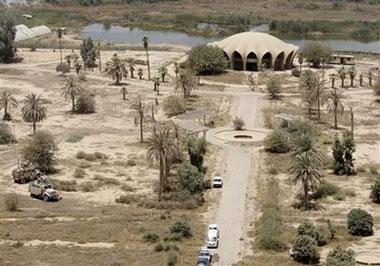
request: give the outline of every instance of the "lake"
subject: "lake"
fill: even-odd
[[[169,44],[193,47],[197,45],[210,43],[224,38],[221,37],[207,37],[190,35],[186,33],[175,31],[153,30],[145,30],[137,28],[115,26],[105,27],[103,24],[98,23],[85,26],[82,31],[82,37],[90,37],[94,40],[116,43],[126,43],[134,45],[141,44],[141,41],[144,36],[148,37],[151,43],[156,44]],[[320,41],[328,45],[335,50],[340,51],[371,52],[376,53],[380,53],[380,40],[377,41],[365,42],[347,39],[324,39]],[[305,39],[289,39],[285,38],[284,41],[303,47],[304,44],[311,40]],[[267,29],[264,24],[253,28],[250,30],[262,31],[266,31]],[[205,25],[200,25],[200,27],[205,27]]]

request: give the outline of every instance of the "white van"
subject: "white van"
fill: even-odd
[[[210,224],[208,228],[207,241],[207,247],[210,248],[218,248],[219,242],[219,230],[217,225],[215,224]]]

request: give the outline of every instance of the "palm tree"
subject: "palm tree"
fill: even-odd
[[[147,159],[149,160],[153,159],[159,163],[159,185],[160,183],[159,190],[159,196],[158,200],[160,201],[162,197],[162,193],[164,189],[166,181],[165,172],[165,160],[168,154],[175,150],[175,144],[173,140],[173,137],[169,129],[163,130],[157,130],[153,135],[148,141],[148,146],[146,154]]]
[[[123,98],[123,100],[126,100],[126,96],[128,93],[127,89],[124,87],[123,86],[120,92],[122,94]]]
[[[343,95],[338,91],[334,88],[334,91],[333,89],[328,97],[329,104],[328,102],[328,109],[329,113],[333,112],[334,114],[334,128],[337,129],[338,129],[337,117],[338,114],[342,114],[344,111],[344,107],[342,101]]]
[[[62,28],[58,28],[57,33],[57,35],[59,39],[59,43],[60,57],[60,64],[62,72],[62,76],[64,73],[64,69],[62,63],[63,65],[62,54],[62,38],[64,31]]]
[[[138,71],[137,74],[138,75],[140,80],[142,79],[143,74],[143,70],[144,69],[140,68],[136,71]]]
[[[148,52],[149,46],[149,41],[148,37],[144,36],[146,37],[143,37],[142,42],[143,42],[143,46],[146,52],[147,62],[148,78],[149,81],[150,79],[150,69],[149,54],[149,50]]]
[[[161,67],[160,67],[158,71],[159,71],[159,73],[161,76],[162,82],[165,83],[165,78],[168,72],[167,68],[163,66]]]
[[[177,78],[175,90],[181,90],[183,96],[186,101],[188,100],[191,94],[191,91],[199,87],[198,86],[197,80],[192,71],[188,70],[184,70],[180,71],[178,76]]]
[[[41,96],[42,95],[37,95],[33,93],[31,93],[26,96],[25,95],[24,104],[21,111],[22,113],[22,117],[25,122],[28,122],[33,123],[33,135],[35,135],[36,129],[36,123],[42,121],[46,118],[47,114],[47,110],[45,106],[44,107],[45,101]]]
[[[301,93],[303,100],[306,104],[308,110],[309,118],[311,115],[311,111],[313,106],[317,103],[319,103],[318,96],[319,98],[318,85],[319,87],[318,80],[316,75],[315,73],[309,70],[307,70],[302,74],[300,82]]]
[[[296,184],[301,181],[303,187],[304,199],[303,203],[305,208],[309,208],[309,192],[316,189],[321,180],[323,176],[322,169],[321,165],[313,154],[309,152],[303,152],[292,157],[291,162],[290,174],[293,178],[293,182]]]
[[[344,68],[345,67],[341,67],[340,69],[339,67],[337,74],[338,76],[341,80],[341,86],[343,89],[345,84],[344,83],[346,76],[346,72]]]
[[[349,69],[348,73],[351,81],[351,87],[354,87],[354,80],[357,74],[356,68],[353,66]]]
[[[135,65],[133,62],[129,64],[129,69],[131,76],[132,80],[134,77]]]
[[[152,118],[150,114],[150,110],[149,106],[142,102],[140,95],[137,99],[137,101],[132,107],[135,111],[135,113],[134,122],[136,126],[139,126],[140,130],[140,143],[143,143],[143,127],[144,123],[153,121],[152,120]]]
[[[154,77],[153,79],[154,87],[154,91],[156,91],[157,95],[159,95],[159,91],[160,81],[159,77]]]
[[[72,113],[75,113],[75,98],[80,94],[83,89],[82,88],[78,83],[76,79],[72,76],[69,76],[67,80],[65,85],[62,89],[62,94],[66,100],[69,99],[71,99],[72,105]]]
[[[115,53],[111,59],[111,61],[109,61],[106,63],[106,67],[105,71],[114,81],[115,79],[115,85],[120,85],[120,82],[122,79],[127,77],[128,71],[125,64],[124,60],[120,59],[116,53]]]
[[[10,121],[11,119],[11,117],[9,113],[7,112],[12,108],[16,108],[18,105],[18,103],[14,96],[4,88],[0,93],[0,109],[4,108],[4,111],[3,120],[7,120]]]

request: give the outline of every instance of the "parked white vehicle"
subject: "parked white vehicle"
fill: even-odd
[[[219,230],[218,225],[214,224],[210,224],[208,228],[207,241],[207,248],[218,248],[219,244]]]
[[[213,178],[213,182],[212,183],[214,188],[221,187],[223,186],[223,181],[221,176],[218,175]]]

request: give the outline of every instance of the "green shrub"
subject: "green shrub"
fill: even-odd
[[[74,172],[74,178],[76,178],[80,179],[85,177],[86,173],[86,171],[84,169],[80,168],[76,168]]]
[[[332,238],[330,230],[325,226],[321,226],[315,227],[312,223],[308,222],[303,222],[305,223],[300,224],[297,230],[297,235],[299,236],[306,235],[312,237],[316,242],[318,246],[322,246],[327,244],[331,239]]]
[[[321,58],[328,58],[331,56],[332,52],[331,48],[327,45],[324,44],[320,42],[310,42],[306,43],[302,50],[303,55],[306,59],[308,62],[312,63],[314,67],[319,67],[321,63]]]
[[[379,174],[378,170],[378,166],[376,165],[370,165],[369,168],[370,173],[373,175],[378,175]]]
[[[329,252],[326,259],[326,266],[354,266],[356,265],[355,260],[355,253],[353,250],[349,249],[345,249],[339,246]]]
[[[138,197],[134,195],[128,194],[120,196],[119,197],[115,199],[116,204],[117,203],[130,204],[136,202],[138,202]]]
[[[371,195],[370,195],[372,200],[376,203],[380,203],[380,177],[376,179],[374,185],[372,186]]]
[[[154,250],[154,251],[158,252],[162,252],[164,249],[164,247],[162,243],[159,243],[155,245]]]
[[[169,252],[167,255],[167,266],[175,266],[177,263],[177,254],[174,252]]]
[[[76,157],[78,159],[84,159],[86,156],[86,152],[82,151],[78,151],[80,152],[77,152]]]
[[[6,194],[3,199],[6,211],[8,211],[13,212],[18,210],[19,208],[19,200],[17,194],[11,193],[13,194]]]
[[[13,143],[17,142],[16,141],[15,137],[11,131],[11,129],[9,125],[3,122],[0,122],[0,145],[8,144]]]
[[[67,63],[63,62],[62,64],[59,63],[56,67],[56,72],[62,72],[64,74],[69,73],[67,72],[71,72],[70,71],[69,67]]]
[[[59,180],[51,180],[54,188],[60,191],[65,191],[70,192],[77,191],[77,182],[75,180],[71,181]]]
[[[339,191],[339,192],[335,194],[333,198],[338,201],[344,201],[345,199],[345,194],[343,192]]]
[[[187,62],[190,68],[197,72],[199,74],[203,74],[207,75],[220,73],[224,71],[228,68],[229,64],[227,59],[224,54],[223,50],[215,46],[203,45],[198,45],[200,46],[193,47],[188,54],[188,58]]]
[[[170,232],[173,233],[177,233],[182,235],[183,237],[188,238],[192,236],[192,232],[191,227],[187,221],[183,217],[182,219],[178,221],[170,227]]]
[[[233,123],[234,130],[242,130],[245,125],[245,123],[241,118],[237,117],[232,121]]]
[[[285,130],[281,128],[276,128],[266,137],[264,141],[264,145],[266,150],[272,153],[286,153],[290,151],[291,147],[289,137],[289,135],[286,130]]]
[[[67,137],[66,142],[73,143],[75,143],[81,141],[83,138],[84,137],[80,134],[73,132],[75,133],[72,133]]]
[[[340,188],[335,185],[326,181],[322,181],[319,186],[313,194],[312,197],[314,199],[320,199],[325,198],[329,196],[332,196],[340,192]]]
[[[279,210],[275,208],[269,207],[263,208],[263,215],[260,217],[258,229],[258,244],[261,249],[268,250],[283,251],[286,247],[285,243],[281,236],[281,225],[282,223]]]
[[[316,263],[320,260],[320,256],[316,240],[308,235],[300,235],[296,240],[293,246],[292,250],[294,254],[294,259],[299,262],[309,264]]]
[[[274,76],[271,76],[266,83],[266,88],[268,92],[271,99],[279,99],[281,90],[281,82],[278,77]]]
[[[178,115],[186,112],[186,108],[184,98],[172,95],[167,97],[163,100],[163,109],[166,115],[170,117]]]
[[[104,159],[102,160],[107,159],[109,158],[109,156],[103,153],[99,152],[95,152],[94,154],[97,159]]]
[[[201,173],[204,169],[203,168],[204,154],[205,155],[207,151],[207,143],[205,138],[203,137],[190,137],[187,142],[187,149],[190,159],[191,165],[196,166]]]
[[[35,135],[29,140],[25,146],[22,151],[23,159],[29,161],[35,165],[37,169],[46,174],[51,173],[54,169],[55,164],[56,166],[56,156],[55,152],[57,148],[53,137],[49,132],[45,131],[37,131]]]
[[[127,184],[123,184],[120,188],[122,190],[127,192],[131,192],[135,190],[133,187]]]
[[[80,190],[83,192],[93,192],[97,190],[97,186],[95,186],[91,181],[87,181],[80,184]]]
[[[153,233],[146,233],[143,238],[144,240],[145,241],[151,243],[155,243],[159,240],[159,236],[157,234]]]
[[[348,213],[347,224],[348,230],[351,235],[358,236],[368,236],[373,235],[373,220],[372,215],[361,209],[353,209]]]
[[[293,69],[291,72],[292,76],[296,77],[300,77],[301,73],[299,69]]]
[[[203,182],[204,178],[203,174],[201,174],[195,166],[191,165],[188,161],[184,161],[179,167],[178,174],[181,190],[189,192],[192,195],[199,194],[203,192]]]
[[[95,102],[94,97],[93,97],[87,92],[83,90],[82,90],[78,97],[77,96],[75,107],[75,112],[80,114],[84,114],[95,113]]]

